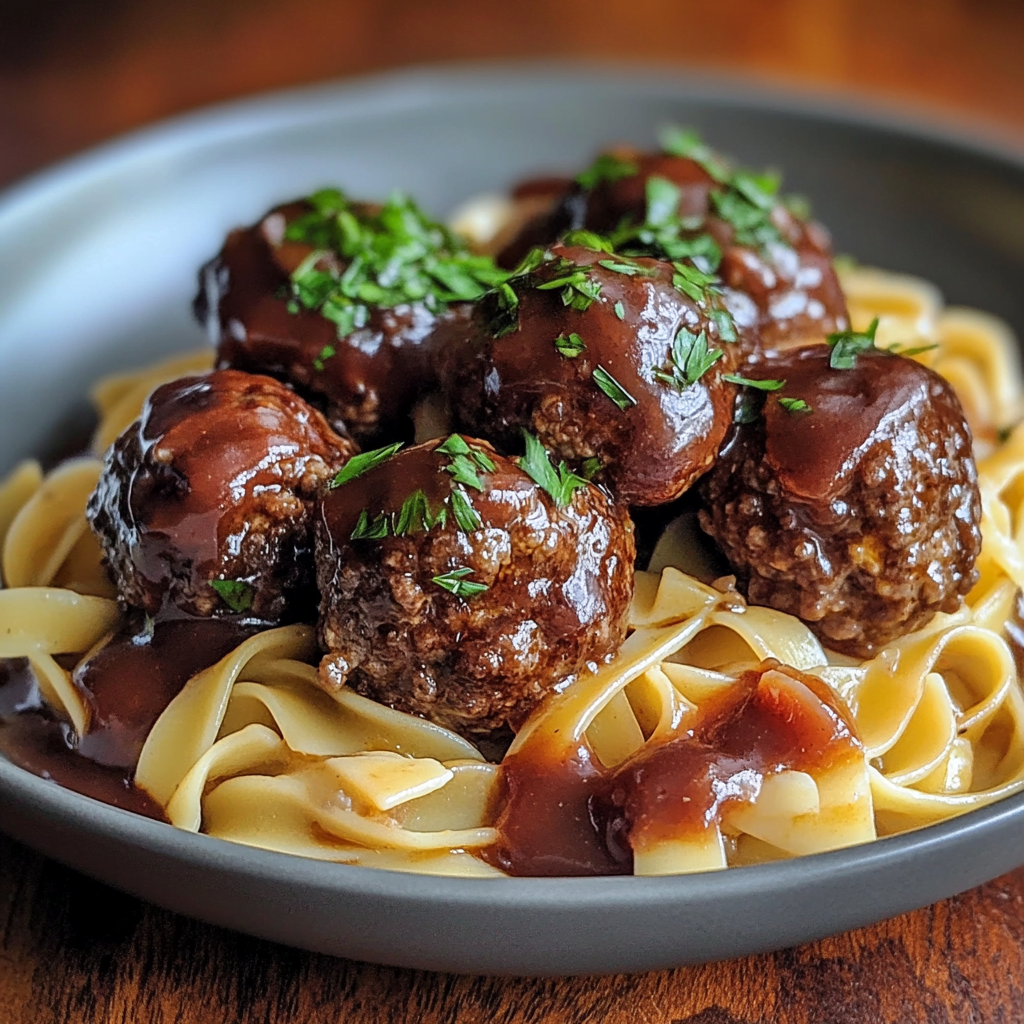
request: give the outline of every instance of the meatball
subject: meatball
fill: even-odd
[[[691,138],[675,141],[676,153],[642,154],[629,149],[601,156],[591,169],[580,175],[549,208],[529,221],[498,257],[503,266],[514,266],[534,245],[544,246],[578,228],[613,235],[622,250],[670,259],[689,251],[705,260],[708,269],[716,270],[725,285],[724,301],[739,323],[755,327],[765,349],[822,338],[828,333],[845,329],[849,322],[845,299],[833,266],[829,237],[823,226],[801,219],[779,200],[776,181],[768,177],[733,171],[719,158]]]
[[[324,494],[316,526],[317,573],[322,597],[318,637],[327,653],[320,666],[321,683],[330,690],[345,684],[373,699],[473,737],[488,736],[508,722],[517,726],[541,697],[612,655],[624,638],[633,585],[634,541],[629,515],[597,487],[552,466],[536,441],[519,462],[499,455],[485,442],[454,434],[398,453]]]
[[[980,500],[970,434],[954,391],[943,378],[912,360],[874,349],[859,354],[850,369],[832,369],[827,346],[810,346],[771,363],[772,373],[786,385],[765,399],[762,416],[738,426],[714,468],[701,483],[701,525],[718,542],[751,602],[800,616],[829,648],[860,657],[870,657],[878,647],[925,624],[936,611],[954,611],[978,578],[974,565],[980,549]]]
[[[620,500],[640,506],[668,502],[686,490],[711,464],[730,424],[736,388],[722,378],[735,361],[734,326],[699,272],[648,259],[626,259],[579,246],[555,245],[535,269],[483,301],[475,311],[469,330],[442,331],[439,340],[440,378],[460,427],[491,439],[500,449],[513,450],[525,428],[572,467],[607,484]]]
[[[329,191],[273,209],[257,225],[230,233],[220,253],[202,269],[194,310],[218,349],[218,365],[274,376],[290,384],[325,412],[336,429],[348,428],[356,438],[412,435],[407,417],[415,401],[429,384],[431,336],[440,320],[467,316],[468,305],[453,301],[459,296],[475,300],[486,288],[473,275],[495,270],[489,258],[467,256],[443,229],[429,222],[407,201],[396,198],[384,207],[350,203],[337,192]]]
[[[165,603],[193,616],[243,614],[271,623],[315,610],[312,523],[317,489],[339,471],[356,449],[352,442],[333,433],[323,416],[275,379],[224,369],[205,376],[187,377],[162,386],[151,395],[140,416],[108,450],[98,484],[88,503],[87,513],[123,602],[155,616]]]

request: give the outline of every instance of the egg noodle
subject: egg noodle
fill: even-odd
[[[1024,701],[1003,631],[1024,580],[1024,427],[1006,431],[1021,418],[1024,395],[1015,341],[1005,324],[980,312],[945,308],[935,287],[916,279],[858,267],[841,272],[854,327],[862,330],[878,315],[877,345],[906,352],[946,377],[957,390],[973,432],[983,507],[980,579],[957,614],[938,614],[925,628],[896,640],[864,663],[825,650],[801,621],[769,608],[749,606],[723,580],[710,584],[698,546],[685,528],[669,528],[655,552],[652,572],[637,572],[629,636],[613,661],[542,702],[517,735],[509,753],[543,747],[546,760],[584,748],[606,768],[619,764],[646,744],[658,744],[685,731],[692,711],[764,659],[771,658],[822,679],[851,711],[864,755],[838,761],[815,775],[788,770],[766,777],[755,803],[730,808],[700,836],[686,835],[633,851],[636,874],[687,873],[829,850],[934,823],[1024,789]],[[309,626],[295,625],[261,632],[188,682],[149,732],[135,777],[175,826],[242,843],[324,860],[427,873],[487,876],[501,873],[473,854],[497,839],[488,811],[500,769],[455,733],[344,690],[331,694],[317,686],[315,633]],[[210,368],[212,355],[203,353],[104,380],[92,393],[100,416],[92,458],[74,459],[44,476],[36,462],[23,462],[0,486],[0,542],[4,588],[0,593],[0,657],[29,659],[46,702],[80,736],[89,729],[89,705],[55,655],[86,656],[117,629],[122,616],[83,511],[107,446],[138,416],[147,395],[162,382]]]

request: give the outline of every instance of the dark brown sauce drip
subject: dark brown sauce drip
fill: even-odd
[[[485,857],[512,875],[597,875],[629,873],[632,869],[632,843],[642,839],[645,845],[667,837],[700,833],[723,816],[730,806],[755,800],[765,777],[786,770],[821,772],[846,757],[859,756],[859,744],[850,720],[826,686],[818,680],[770,661],[745,674],[732,687],[695,713],[686,734],[652,748],[644,748],[613,771],[600,770],[585,747],[561,761],[552,761],[543,749],[524,748],[503,763],[500,811],[497,818],[500,840]]]
[[[630,873],[630,864],[615,858],[603,840],[599,826],[592,816],[592,798],[603,778],[600,768],[593,760],[586,745],[558,760],[544,759],[541,751],[525,750],[507,757],[502,764],[497,802],[501,809],[496,822],[500,837],[498,844],[481,852],[483,859],[511,875],[525,877],[601,876]]]
[[[68,726],[53,717],[41,699],[36,679],[26,659],[0,659],[0,754],[19,767],[41,778],[52,781],[60,786],[110,805],[158,820],[166,820],[161,808],[146,794],[134,786],[131,771],[96,764],[80,756],[73,748],[74,738]]]
[[[930,371],[911,360],[880,351],[860,353],[853,369],[830,369],[830,350],[825,346],[812,346],[766,362],[753,376],[785,379],[786,386],[765,400],[766,457],[787,491],[808,500],[827,500],[841,491],[860,454],[892,431],[929,400]],[[812,408],[811,412],[788,412],[775,397],[802,399]]]
[[[222,659],[255,631],[252,627],[224,618],[199,619],[175,618],[146,624],[136,621],[127,623],[109,642],[76,667],[72,680],[85,697],[91,711],[89,729],[79,742],[78,754],[95,763],[133,770],[146,738],[157,719],[192,676]]]

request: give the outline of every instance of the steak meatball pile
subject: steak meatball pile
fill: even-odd
[[[403,451],[324,495],[317,524],[317,564],[321,595],[320,638],[326,653],[319,672],[328,688],[347,684],[367,696],[471,736],[488,735],[507,723],[519,724],[542,695],[616,652],[626,633],[626,615],[633,591],[634,544],[628,513],[600,489],[551,466],[537,445],[532,458],[515,461],[499,455],[489,444],[456,434]],[[558,481],[545,489],[534,478]]]
[[[970,436],[954,392],[943,379],[909,359],[875,350],[873,333],[852,333],[825,232],[780,198],[776,179],[732,168],[690,134],[675,131],[658,154],[619,150],[602,155],[573,181],[545,178],[515,192],[523,218],[496,238],[497,257],[477,254],[399,194],[382,204],[355,202],[332,189],[275,208],[254,226],[233,231],[203,273],[195,310],[216,344],[219,370],[160,387],[110,451],[87,512],[124,603],[152,615],[241,617],[267,624],[318,617],[322,686],[346,687],[479,740],[520,724],[541,699],[612,656],[625,638],[637,556],[630,506],[653,519],[672,519],[686,491],[751,601],[799,616],[834,650],[863,657],[957,605],[976,580],[980,507]],[[413,405],[428,397],[434,410],[444,400],[455,422],[407,450]]]
[[[701,483],[703,527],[717,540],[752,602],[800,616],[829,648],[867,658],[880,646],[925,624],[936,611],[955,611],[978,577],[973,565],[980,550],[980,499],[969,431],[954,391],[943,378],[912,360],[874,349],[860,353],[852,367],[833,369],[828,347],[813,345],[770,364],[772,372],[785,379],[784,387],[765,400],[762,415],[738,427],[713,469]]]
[[[184,378],[156,389],[141,414],[108,451],[99,482],[86,510],[124,603],[154,616],[167,604],[182,612],[201,617],[242,613],[270,623],[299,618],[311,605],[314,584],[312,524],[316,494],[356,450],[351,441],[334,433],[321,415],[275,379],[233,371],[217,371],[206,376]]]

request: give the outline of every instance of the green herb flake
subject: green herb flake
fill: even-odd
[[[563,239],[563,244],[570,246],[579,246],[597,251],[613,252],[614,248],[610,239],[606,237],[585,229],[578,229],[568,232]]]
[[[584,460],[581,466],[581,474],[586,480],[591,481],[603,470],[603,463],[598,457],[592,457]]]
[[[587,348],[579,334],[572,332],[566,336],[562,335],[555,339],[555,347],[559,354],[566,358],[576,358]]]
[[[624,321],[625,317],[625,312],[624,305],[621,301],[617,301],[614,305],[613,309],[616,317],[621,321]]]
[[[437,526],[444,526],[447,519],[447,511],[442,505],[435,514],[431,512],[426,494],[420,488],[406,498],[392,525],[392,532],[396,537],[418,532],[425,532]]]
[[[829,364],[832,369],[846,370],[855,368],[857,355],[875,348],[875,338],[880,319],[876,317],[865,332],[859,332],[851,330],[837,332],[827,335],[826,339],[831,349]]]
[[[601,391],[611,399],[620,410],[625,410],[632,406],[637,405],[637,400],[602,366],[598,365],[592,372],[592,378]]]
[[[639,166],[635,161],[618,157],[612,154],[601,154],[594,161],[589,168],[578,175],[574,181],[585,189],[592,189],[602,182],[614,182],[621,179],[634,176],[639,173]]]
[[[360,476],[391,458],[395,454],[403,447],[403,443],[399,442],[388,446],[353,456],[334,477],[329,486],[334,489]]]
[[[681,189],[668,179],[654,175],[648,178],[645,186],[646,206],[646,225],[653,228],[661,227],[671,224],[678,216],[678,210],[682,194]]]
[[[642,267],[634,263],[616,259],[608,259],[598,261],[598,265],[607,270],[627,276],[655,276],[657,272],[655,269]]]
[[[489,589],[489,585],[473,581],[467,578],[472,575],[472,569],[463,567],[432,578],[433,583],[457,597],[464,600],[485,592]]]
[[[367,325],[372,307],[391,308],[404,304],[423,303],[433,313],[443,312],[452,302],[475,301],[507,281],[510,275],[496,265],[491,257],[470,252],[465,242],[431,219],[406,195],[396,192],[380,207],[352,203],[337,189],[322,189],[307,199],[312,209],[287,225],[285,239],[310,246],[312,250],[290,276],[289,310],[313,310],[334,323],[340,339]]]
[[[904,348],[901,347],[900,343],[896,343],[888,347],[889,352],[905,357],[913,357],[927,352],[936,350],[940,348],[940,344],[934,343],[926,344]]]
[[[456,524],[463,533],[471,533],[482,528],[482,521],[480,515],[473,506],[467,493],[461,487],[453,487],[449,497],[449,502]]]
[[[717,284],[717,278],[712,274],[701,271],[696,266],[678,261],[673,261],[672,266],[674,271],[672,283],[676,289],[700,306],[707,304],[710,296],[710,290]]]
[[[778,402],[788,413],[793,414],[809,413],[814,412],[812,408],[805,400],[798,398],[779,397]]]
[[[685,129],[675,126],[668,126],[659,133],[659,139],[662,151],[669,155],[694,160],[716,181],[723,182],[728,179],[730,171],[724,160],[703,142],[699,134],[694,129]]]
[[[331,358],[336,354],[336,350],[334,346],[326,345],[322,349],[318,356],[314,359],[313,364],[315,370],[321,372],[324,370],[325,362]]]
[[[786,382],[784,379],[754,379],[732,374],[724,374],[722,379],[728,382],[766,392],[779,390],[785,386]]]
[[[708,311],[708,318],[715,325],[720,340],[726,343],[735,343],[738,339],[734,321],[731,315],[726,309],[715,308]]]
[[[517,460],[517,465],[533,479],[535,483],[548,493],[560,508],[569,504],[575,490],[588,485],[587,480],[569,471],[563,460],[557,470],[552,465],[547,451],[536,437],[524,430],[525,455]]]
[[[208,584],[234,613],[243,613],[251,610],[255,595],[253,587],[248,582],[239,580],[211,580]]]
[[[350,535],[350,540],[358,540],[365,539],[370,540],[383,539],[388,535],[388,524],[387,517],[383,514],[379,514],[371,519],[368,512],[364,509],[360,513],[355,527]]]
[[[443,467],[444,471],[450,473],[456,482],[481,492],[485,489],[479,477],[477,467],[473,459],[466,455],[455,455],[448,466]]]
[[[709,349],[706,333],[702,331],[697,336],[685,328],[681,328],[673,342],[670,358],[670,370],[654,370],[653,375],[657,380],[681,391],[694,384],[724,355],[721,349]]]

